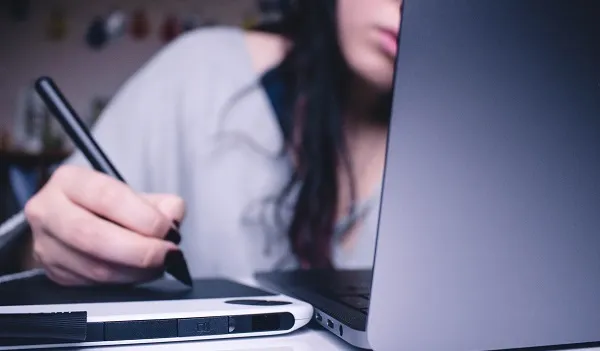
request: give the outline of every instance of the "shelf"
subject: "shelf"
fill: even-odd
[[[4,164],[21,166],[26,167],[47,167],[61,162],[67,158],[71,153],[67,151],[51,151],[39,153],[30,153],[18,150],[0,150],[0,163]]]

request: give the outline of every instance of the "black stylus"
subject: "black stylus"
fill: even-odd
[[[123,178],[112,164],[96,142],[83,122],[68,102],[52,79],[48,77],[41,77],[36,80],[35,86],[36,90],[48,108],[54,115],[77,147],[86,157],[95,170],[99,171],[126,183]],[[188,286],[192,286],[192,280],[190,276],[186,261],[180,251],[169,254],[165,263],[167,272]],[[179,245],[181,237],[177,229],[175,223],[166,235],[165,239]]]

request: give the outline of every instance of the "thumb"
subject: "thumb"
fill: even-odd
[[[185,204],[182,198],[175,195],[167,194],[141,194],[142,197],[156,208],[163,214],[170,219],[176,222],[177,226],[182,221],[185,215]]]

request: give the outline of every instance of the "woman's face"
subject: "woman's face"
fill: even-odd
[[[385,91],[390,90],[393,78],[395,58],[397,53],[397,37],[400,25],[402,0],[337,0],[337,9],[339,40],[342,52],[351,69],[359,76],[380,90]]]

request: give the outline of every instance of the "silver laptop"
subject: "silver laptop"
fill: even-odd
[[[354,345],[377,350],[490,350],[539,347],[568,348],[600,346],[600,331],[600,0],[404,0],[404,7],[378,237],[374,267],[372,271],[290,272],[258,275],[263,284],[285,291],[315,306],[315,320],[332,333]]]

